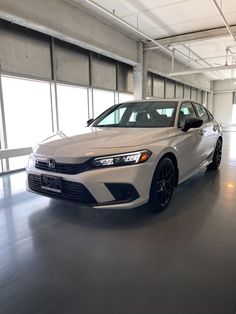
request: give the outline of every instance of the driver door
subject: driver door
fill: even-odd
[[[198,117],[202,119],[203,120],[203,124],[201,128],[202,143],[205,145],[201,147],[201,156],[202,162],[206,162],[209,158],[213,153],[214,152],[217,139],[217,133],[214,127],[214,125],[212,121],[210,121],[210,118],[205,108],[201,105],[197,103],[194,103],[194,106],[197,112]]]
[[[181,105],[179,110],[178,121],[179,133],[178,150],[180,158],[179,171],[180,169],[180,180],[188,176],[193,172],[200,166],[201,162],[201,152],[204,146],[204,138],[201,134],[201,128],[187,130],[189,131],[184,132],[180,129],[184,126],[186,119],[191,118],[197,118],[197,115],[192,103],[190,102],[183,102]]]

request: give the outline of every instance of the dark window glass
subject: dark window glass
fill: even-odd
[[[209,118],[208,114],[206,110],[202,105],[196,103],[194,104],[198,115],[198,117],[202,119],[204,123],[209,122]]]
[[[196,116],[196,114],[193,107],[192,103],[188,102],[182,104],[180,109],[179,116],[178,125],[179,127],[183,127],[185,123],[186,119],[191,118],[195,118]]]
[[[92,126],[95,127],[134,127],[138,128],[147,127],[172,127],[174,126],[177,103],[176,101],[146,101],[144,102],[140,102],[126,103],[118,105],[114,108],[114,107],[107,111],[103,114],[97,119],[95,121]]]

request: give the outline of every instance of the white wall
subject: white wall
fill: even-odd
[[[227,80],[222,80],[214,81],[213,84],[213,90],[214,94],[213,101],[213,113],[218,120],[224,125],[230,125],[232,122],[233,96],[233,92],[236,92],[236,85],[234,84],[235,80],[229,79]]]
[[[228,79],[226,80],[218,80],[213,82],[213,87],[214,91],[219,91],[223,92],[230,91],[236,91],[236,80],[234,79]]]
[[[231,92],[227,92],[223,93],[215,93],[213,97],[213,113],[215,117],[223,126],[226,125],[230,125],[232,121],[232,111],[233,93]]]

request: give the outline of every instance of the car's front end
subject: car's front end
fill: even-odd
[[[105,207],[116,208],[114,207],[131,208],[144,204],[148,201],[150,185],[153,172],[153,165],[155,158],[149,150],[138,150],[119,154],[115,154],[89,158],[81,163],[74,163],[58,162],[56,158],[52,156],[48,157],[35,154],[31,155],[27,169],[28,177],[28,190],[50,197],[65,199],[94,207]]]

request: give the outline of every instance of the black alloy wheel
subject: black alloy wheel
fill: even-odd
[[[165,157],[165,158],[161,159],[161,160],[157,166],[151,185],[149,201],[150,209],[154,211],[161,211],[167,208],[170,203],[171,199],[173,195],[175,184],[175,168],[171,159]]]
[[[221,139],[217,139],[219,140],[217,141],[213,157],[212,162],[206,167],[209,169],[214,169],[212,170],[218,169],[218,168],[220,165],[222,157],[222,141]]]

